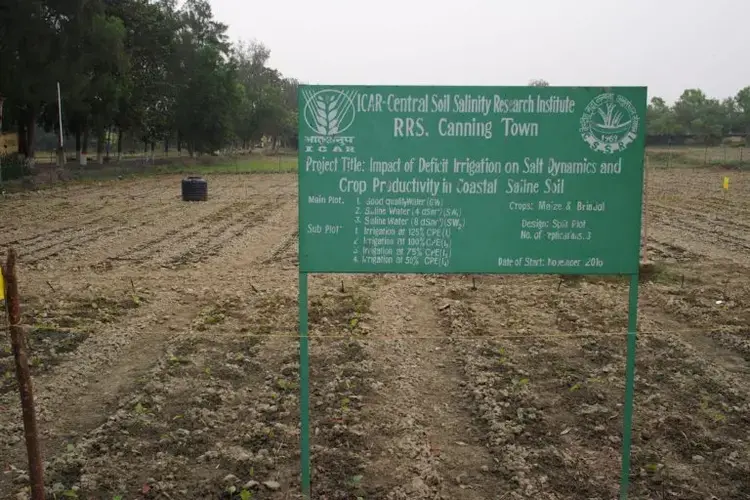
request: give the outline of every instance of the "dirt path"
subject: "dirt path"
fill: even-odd
[[[456,353],[439,328],[429,288],[415,288],[413,278],[386,278],[373,303],[374,329],[367,350],[382,368],[382,386],[367,410],[366,420],[374,424],[370,434],[375,438],[372,450],[372,461],[368,466],[368,477],[377,492],[376,498],[399,499],[496,499],[498,484],[490,472],[493,462],[465,407],[462,397],[462,383]]]

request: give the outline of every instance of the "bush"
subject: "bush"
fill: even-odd
[[[32,173],[28,163],[24,158],[16,153],[0,155],[0,171],[2,174],[2,180],[5,181],[16,180],[31,175]]]
[[[733,137],[729,137],[725,138],[722,142],[723,145],[734,148],[745,147],[746,145],[746,137],[739,137],[735,136]]]

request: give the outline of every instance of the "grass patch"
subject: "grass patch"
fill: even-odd
[[[41,164],[37,166],[33,175],[26,179],[5,182],[3,188],[7,193],[31,190],[37,191],[46,189],[62,183],[88,183],[140,178],[163,175],[202,175],[285,173],[297,172],[297,156],[284,154],[272,156],[254,154],[239,156],[215,156],[161,158],[152,162],[144,160],[131,160],[101,164],[89,164],[83,167],[70,162],[62,169],[58,169],[53,166]]]
[[[670,166],[670,167],[687,166],[701,166],[705,164],[702,158],[700,159],[687,153],[678,151],[661,151],[647,151],[646,155],[651,165],[656,164],[663,167]]]
[[[690,168],[703,167],[709,168],[714,167],[744,170],[750,170],[750,153],[744,153],[743,148],[731,147],[675,147],[671,148],[647,149],[646,156],[651,166],[663,168],[675,168],[686,167]]]
[[[288,173],[297,171],[297,156],[284,156],[280,155],[275,157],[246,157],[213,165],[186,165],[182,164],[168,165],[161,165],[154,167],[147,174],[155,175],[174,174],[191,174],[206,175],[229,174],[274,173]]]

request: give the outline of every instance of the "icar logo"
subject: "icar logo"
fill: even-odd
[[[355,108],[354,104],[357,93],[356,91],[344,91],[333,89],[327,89],[314,91],[305,89],[303,95],[305,102],[303,113],[304,120],[312,133],[305,138],[305,153],[354,153],[354,137],[341,135],[352,126],[355,116]]]
[[[338,135],[344,132],[352,125],[355,115],[354,99],[356,95],[354,91],[346,93],[338,90],[327,89],[314,92],[304,90],[305,102],[304,117],[308,126],[318,134],[324,136],[331,136]]]

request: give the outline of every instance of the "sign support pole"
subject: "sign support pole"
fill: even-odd
[[[637,338],[637,320],[639,276],[637,272],[636,274],[631,275],[629,291],[628,322],[627,345],[626,378],[623,431],[622,465],[620,491],[620,500],[627,500],[628,496],[629,482],[633,408],[634,404],[635,369]]]
[[[309,393],[309,366],[308,321],[308,275],[304,272],[299,272],[299,333],[300,365],[299,369],[300,383],[300,438],[301,486],[303,498],[307,500],[311,498],[310,456]]]

